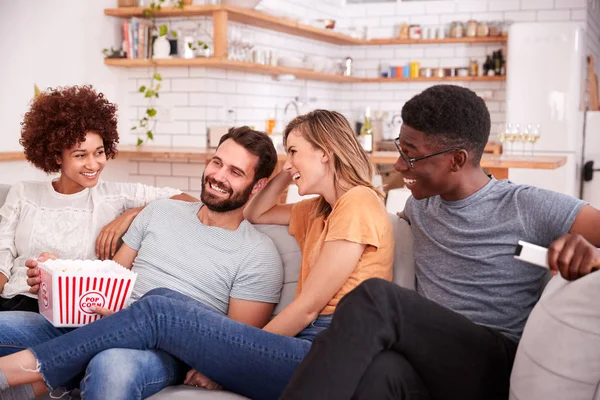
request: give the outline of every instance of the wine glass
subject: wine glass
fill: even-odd
[[[242,53],[241,48],[242,34],[239,27],[231,26],[229,45],[228,58],[232,60],[241,61],[243,56]]]
[[[518,139],[519,135],[520,128],[519,124],[507,123],[505,130],[505,141],[509,144],[506,149],[505,153],[508,155],[513,155],[514,151],[514,142]]]
[[[504,143],[508,141],[508,137],[511,131],[512,127],[513,126],[509,123],[505,123],[507,124],[499,124],[498,128],[498,132],[497,136],[498,140],[502,145],[504,148]]]
[[[532,144],[532,148],[531,153],[533,157],[534,154],[534,148],[535,144],[540,138],[541,133],[541,129],[540,124],[535,124],[529,132],[528,137],[528,141]]]
[[[527,143],[529,142],[529,132],[531,132],[532,128],[531,124],[527,124],[526,128],[520,132],[518,139],[522,144],[523,147],[522,150],[523,155],[525,155]]]

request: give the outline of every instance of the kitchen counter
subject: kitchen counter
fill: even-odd
[[[480,164],[498,179],[508,179],[508,168],[549,169],[556,169],[564,165],[568,159],[564,156],[537,156],[501,155],[484,153]],[[146,145],[139,148],[134,145],[120,145],[118,157],[129,157],[148,158],[166,160],[175,160],[206,161],[215,150],[197,147],[166,147]],[[371,157],[374,164],[395,164],[399,154],[395,151],[372,152]],[[16,161],[25,159],[23,152],[0,152],[0,161]],[[286,154],[280,153],[277,158],[283,163],[286,159]]]

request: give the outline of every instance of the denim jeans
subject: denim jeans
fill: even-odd
[[[80,386],[86,400],[103,399],[120,400],[139,399],[148,397],[167,386],[179,383],[183,380],[186,369],[183,363],[163,351],[144,351],[124,349],[112,349],[101,353],[94,357],[86,368],[84,378],[79,374],[72,379],[60,384],[68,389],[72,389],[78,386],[81,378]],[[40,314],[29,312],[1,312],[0,317],[0,356],[4,356],[53,339],[73,330],[72,328],[56,328]]]
[[[125,400],[144,399],[171,385],[182,383],[187,369],[183,363],[164,351],[155,350],[109,349],[98,354],[89,363],[84,377],[81,381],[81,396],[86,400]]]
[[[153,289],[130,307],[115,314],[51,340],[31,347],[32,351],[39,362],[42,375],[50,388],[63,384],[77,377],[96,355],[111,348],[122,348],[142,350],[154,349],[166,351],[220,384],[226,389],[254,399],[277,399],[310,348],[314,337],[329,326],[332,316],[321,316],[295,337],[281,336],[234,321],[193,299],[167,289]]]
[[[380,400],[395,399],[428,400],[506,400],[509,396],[509,379],[518,343],[499,332],[474,323],[467,318],[412,291],[380,279],[368,279],[339,301],[330,329],[317,337],[311,349],[297,370],[281,398],[287,400]]]

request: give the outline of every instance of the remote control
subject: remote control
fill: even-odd
[[[526,262],[540,266],[540,267],[549,268],[547,259],[548,261],[547,249],[543,247],[523,241],[519,241],[515,251],[515,258]]]

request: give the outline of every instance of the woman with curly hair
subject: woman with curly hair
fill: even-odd
[[[114,254],[118,240],[142,208],[152,200],[180,195],[181,191],[168,188],[161,189],[136,183],[118,183],[98,181],[107,160],[115,157],[118,140],[116,106],[90,86],[74,86],[48,90],[37,97],[23,118],[20,142],[23,146],[27,160],[39,169],[49,174],[60,173],[58,178],[50,182],[21,182],[12,187],[0,212],[0,310],[38,311],[37,296],[39,280],[34,271],[28,280],[28,266],[35,267],[38,262],[48,258],[81,259],[109,258]]]

